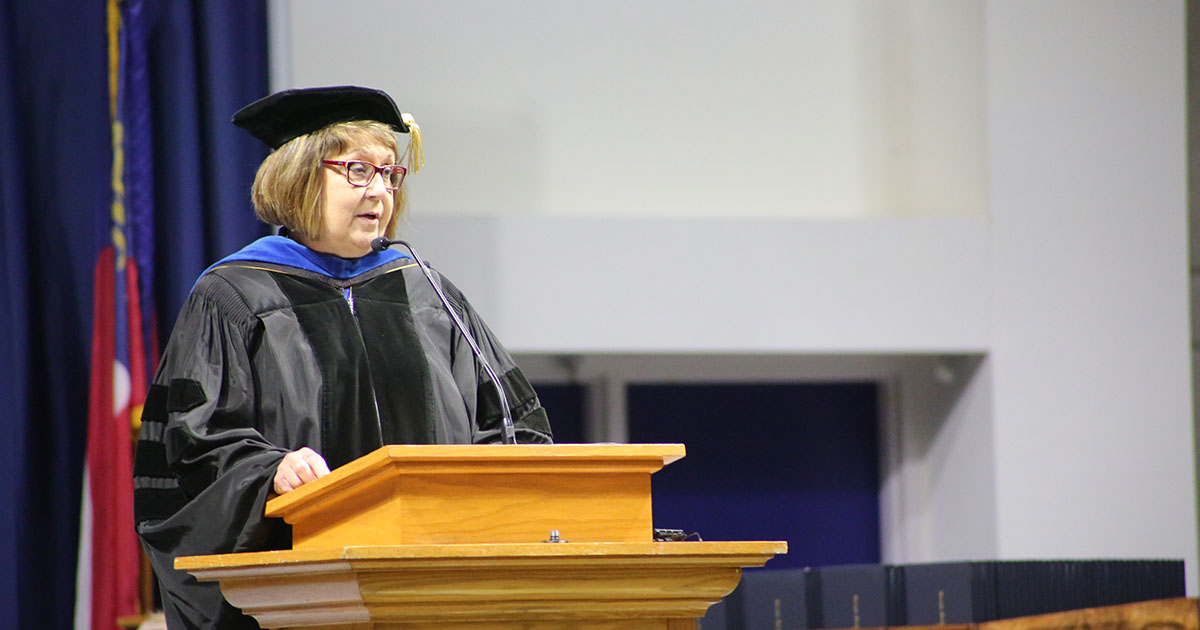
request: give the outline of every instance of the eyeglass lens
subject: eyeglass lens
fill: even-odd
[[[349,161],[346,165],[347,180],[353,185],[360,186],[367,186],[377,170],[381,173],[386,188],[393,190],[399,187],[404,179],[405,173],[404,169],[395,165],[377,167],[370,163],[359,161]]]

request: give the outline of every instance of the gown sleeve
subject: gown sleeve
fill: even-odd
[[[236,291],[222,279],[211,274],[201,278],[178,318],[144,407],[134,463],[134,510],[137,531],[161,585],[167,619],[171,628],[258,628],[254,621],[223,601],[217,583],[200,583],[185,572],[173,569],[174,557],[282,548],[290,543],[290,530],[281,520],[262,515],[276,468],[288,449],[269,443],[255,411],[255,382],[251,353],[260,336],[259,323]]]
[[[443,276],[441,281],[448,298],[460,315],[502,384],[508,401],[518,443],[553,443],[553,437],[547,415],[532,386],[515,361],[458,288]],[[498,395],[490,377],[474,356],[466,341],[455,332],[454,351],[457,361],[469,362],[473,367],[468,376],[458,378],[460,391],[475,392],[474,411],[476,427],[475,443],[501,442],[502,435],[503,416]]]

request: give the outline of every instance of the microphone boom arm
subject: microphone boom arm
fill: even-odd
[[[516,444],[515,428],[504,387],[474,339],[438,283],[434,278],[422,259],[409,243],[402,240],[390,240],[383,237],[378,237],[372,241],[372,251],[380,252],[392,245],[402,245],[410,253],[430,285],[438,296],[453,322],[468,344],[490,378],[497,392],[502,413],[502,439],[505,444]]]

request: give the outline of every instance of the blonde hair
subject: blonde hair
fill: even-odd
[[[333,124],[287,142],[268,156],[259,167],[252,188],[252,201],[256,216],[264,222],[282,226],[293,232],[314,240],[321,238],[323,227],[323,159],[328,159],[366,145],[377,144],[389,149],[398,160],[400,154],[395,133],[388,125],[374,121],[352,121]],[[406,188],[402,186],[393,192],[393,211],[385,230],[387,238],[394,238],[395,227],[406,206]]]

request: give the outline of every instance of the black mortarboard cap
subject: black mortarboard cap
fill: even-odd
[[[242,108],[234,114],[232,121],[235,125],[246,130],[273,149],[277,149],[288,141],[335,123],[362,120],[379,121],[402,133],[409,133],[408,124],[390,96],[381,90],[352,86],[335,86],[284,90],[262,98]]]

